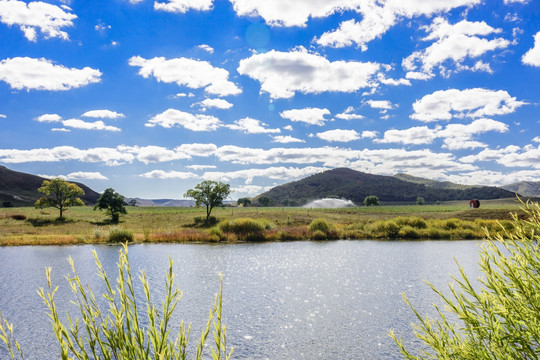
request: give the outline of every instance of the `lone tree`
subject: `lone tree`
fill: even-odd
[[[193,198],[196,202],[196,206],[203,204],[206,206],[206,217],[205,222],[208,223],[212,209],[223,204],[224,199],[228,197],[231,192],[229,184],[208,180],[206,180],[196,185],[194,189],[189,189],[184,195],[184,197]]]
[[[246,197],[245,198],[241,198],[237,200],[237,205],[243,205],[241,206],[246,207],[250,205],[251,205],[251,199]]]
[[[98,209],[103,210],[107,210],[107,212],[111,217],[111,222],[116,223],[119,221],[119,214],[127,214],[127,212],[124,205],[125,201],[124,197],[111,188],[107,188],[99,198],[97,202],[94,207],[94,210]]]
[[[424,205],[425,203],[425,199],[422,197],[417,197],[416,204],[419,205]]]
[[[364,204],[367,206],[377,206],[379,205],[379,201],[378,197],[374,195],[372,195],[365,197],[364,202]]]
[[[84,204],[80,197],[85,195],[84,191],[75,184],[67,182],[60,178],[54,178],[50,180],[44,180],[41,187],[37,190],[41,193],[46,194],[35,202],[35,207],[38,208],[53,207],[59,209],[59,219],[63,219],[63,211],[70,206],[84,206]]]

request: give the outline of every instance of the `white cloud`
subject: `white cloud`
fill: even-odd
[[[78,171],[80,172],[73,172],[66,175],[64,177],[68,180],[110,180],[105,176],[103,175],[99,172],[84,172]]]
[[[0,81],[4,81],[9,84],[11,88],[19,90],[25,89],[30,90],[47,90],[54,91],[67,90],[84,86],[93,83],[100,82],[102,73],[98,70],[87,67],[81,69],[73,68],[68,68],[61,65],[56,65],[50,60],[42,58],[38,59],[26,57],[16,57],[0,61]]]
[[[494,161],[499,164],[509,167],[523,167],[527,168],[540,169],[540,144],[536,148],[532,145],[527,145],[522,148],[515,146],[508,146],[504,148],[494,150],[492,149],[485,149],[475,155],[467,156],[461,159],[464,162],[472,163],[482,161]]]
[[[187,154],[176,149],[172,150],[159,146],[145,146],[143,147],[136,146],[132,147],[122,147],[121,150],[127,153],[131,153],[135,156],[137,160],[145,164],[172,161],[184,159],[189,159],[192,157]]]
[[[437,139],[437,129],[429,129],[426,125],[421,127],[415,127],[403,130],[399,130],[393,129],[385,131],[383,139],[378,140],[374,140],[374,142],[381,143],[394,143],[413,144],[417,145],[422,144],[431,144],[436,137]]]
[[[540,31],[534,35],[534,46],[523,55],[522,60],[523,63],[528,65],[540,67]]]
[[[10,26],[14,25],[19,27],[29,41],[37,41],[37,29],[47,38],[60,38],[64,40],[68,40],[69,36],[62,28],[74,26],[73,20],[77,18],[76,14],[71,13],[71,9],[66,6],[58,6],[39,1],[33,1],[26,3],[22,1],[12,0],[0,0],[0,22]]]
[[[336,130],[331,130],[323,132],[317,133],[316,136],[321,139],[330,142],[348,142],[358,140],[361,136],[354,130],[350,130],[334,129]]]
[[[56,132],[71,132],[71,130],[63,128],[52,128],[51,131]]]
[[[175,13],[185,13],[190,10],[205,11],[212,10],[213,0],[167,0],[166,2],[162,2],[154,1],[154,9],[157,10]]]
[[[412,77],[418,77],[417,72],[419,70],[428,78],[433,76],[433,69],[438,68],[445,77],[452,71],[447,69],[446,63],[451,60],[456,66],[456,71],[466,70],[475,71],[484,71],[491,72],[489,65],[482,62],[477,62],[473,67],[464,65],[464,61],[468,58],[472,59],[480,57],[489,51],[506,48],[510,45],[510,41],[499,37],[489,40],[484,37],[493,34],[501,33],[501,29],[496,29],[488,25],[484,22],[471,22],[464,20],[452,25],[448,23],[446,19],[442,18],[436,18],[431,26],[423,27],[429,34],[422,41],[436,41],[425,49],[420,51],[416,51],[408,57],[403,60],[402,65],[408,71],[413,72]]]
[[[245,179],[247,184],[251,183],[255,177],[260,177],[277,180],[290,180],[302,178],[307,176],[327,170],[327,168],[315,167],[306,167],[302,168],[292,167],[273,167],[261,169],[249,169],[225,172],[205,172],[203,178],[208,179],[226,181],[233,179]]]
[[[9,163],[44,162],[54,162],[75,160],[83,162],[92,162],[90,163],[102,162],[107,165],[112,166],[131,162],[135,159],[133,154],[113,148],[92,148],[84,150],[69,146],[60,146],[52,148],[42,148],[26,150],[12,149],[0,149],[0,162]]]
[[[533,138],[532,141],[535,142],[540,143],[540,136],[537,136]]]
[[[152,170],[154,171],[147,172],[138,176],[151,179],[184,179],[182,180],[189,179],[198,178],[199,176],[197,174],[190,172],[168,171],[158,170]]]
[[[378,136],[378,131],[367,131],[367,130],[362,132],[361,137],[362,139],[367,138],[374,138]]]
[[[78,119],[69,119],[62,121],[63,126],[72,128],[88,130],[100,130],[118,132],[122,130],[117,127],[107,125],[102,121],[88,122]]]
[[[376,73],[382,68],[379,64],[371,62],[341,61],[331,62],[322,56],[308,53],[305,49],[301,48],[290,52],[281,52],[273,50],[265,53],[256,54],[239,62],[238,72],[242,75],[247,75],[261,83],[261,93],[266,91],[272,99],[291,98],[298,92],[305,94],[316,94],[324,92],[353,92],[365,88],[376,86]]]
[[[504,0],[504,4],[506,5],[510,4],[515,3],[527,4],[530,0]]]
[[[107,110],[91,110],[93,111],[88,111],[82,114],[81,116],[85,117],[98,118],[105,119],[103,118],[112,119],[116,119],[125,117],[125,115],[124,114],[113,111]]]
[[[232,187],[231,189],[234,194],[237,198],[243,197],[241,195],[253,196],[267,191],[271,189],[274,186],[269,186],[263,187],[265,186],[251,185],[243,185],[241,186]]]
[[[4,114],[0,114],[0,118],[4,118],[4,119],[8,117]]]
[[[216,153],[217,147],[215,144],[208,143],[204,144],[200,143],[195,143],[191,144],[183,144],[175,148],[175,151],[179,152],[184,153],[190,156],[196,156],[205,157],[213,155]]]
[[[190,165],[185,167],[195,170],[199,170],[214,169],[218,167],[214,165],[213,165]]]
[[[386,100],[369,100],[365,101],[366,104],[373,108],[385,110],[389,110],[393,109],[397,107],[397,105],[392,104],[390,101]]]
[[[294,122],[302,122],[306,123],[310,125],[314,125],[323,126],[327,120],[325,116],[330,114],[329,110],[325,108],[306,108],[302,109],[293,109],[284,111],[279,114],[283,118],[288,119]]]
[[[281,26],[290,27],[295,26],[304,27],[309,18],[315,18],[326,17],[335,12],[357,8],[356,1],[342,0],[297,0],[293,1],[287,0],[274,0],[270,1],[264,0],[231,0],[235,11],[240,16],[259,16],[263,18],[268,25],[275,26]]]
[[[471,149],[481,147],[487,147],[487,144],[472,140],[473,136],[479,134],[491,131],[503,133],[508,131],[508,126],[504,123],[488,119],[478,119],[469,124],[452,124],[448,125],[443,129],[439,126],[432,129],[425,126],[417,127],[401,130],[392,129],[385,132],[383,138],[374,140],[374,142],[381,143],[400,143],[410,145],[414,145],[431,144],[436,138],[443,138],[444,143],[443,147],[450,150]]]
[[[235,84],[228,80],[229,74],[227,70],[212,66],[209,62],[196,60],[185,58],[166,59],[163,57],[157,57],[150,59],[145,59],[139,56],[134,56],[129,59],[129,65],[141,68],[138,73],[145,78],[152,76],[161,82],[170,83],[175,83],[181,86],[186,86],[193,89],[204,88],[207,93],[221,96],[236,95],[242,92],[240,88]]]
[[[174,109],[169,109],[155,116],[148,121],[145,125],[147,127],[154,127],[157,125],[167,128],[171,128],[176,126],[180,126],[193,131],[213,131],[222,126],[222,122],[217,118],[213,116],[199,114],[195,115]]]
[[[233,104],[223,99],[206,99],[202,101],[195,104],[200,105],[203,111],[204,111],[208,108],[229,109],[234,106],[233,105]]]
[[[523,181],[537,181],[540,176],[540,170],[524,170],[513,172],[504,173],[504,172],[485,170],[478,170],[460,174],[452,174],[447,176],[446,180],[457,183],[471,185],[497,186],[501,186]]]
[[[242,119],[234,121],[234,125],[226,125],[229,129],[241,131],[247,134],[252,134],[273,133],[279,133],[282,131],[278,128],[274,128],[276,129],[266,127],[269,126],[259,120],[258,120],[247,117]]]
[[[305,143],[305,141],[301,139],[296,138],[289,135],[285,136],[280,136],[273,136],[273,138],[272,142],[277,143]]]
[[[465,6],[472,6],[480,3],[482,0],[458,0],[436,1],[398,0],[391,0],[386,2],[370,1],[360,1],[356,3],[357,10],[362,16],[362,20],[358,22],[354,19],[345,21],[341,23],[338,29],[325,33],[316,40],[319,45],[324,46],[340,47],[351,46],[355,44],[360,47],[363,51],[367,50],[367,43],[382,36],[388,30],[403,18],[408,19],[424,15],[429,16],[439,13],[443,13],[455,8]]]
[[[55,122],[59,122],[63,119],[62,118],[60,115],[56,114],[44,114],[36,118],[36,121],[40,122],[51,123]]]
[[[211,54],[214,52],[214,48],[213,48],[210,46],[206,44],[202,44],[198,46],[198,48],[203,50]]]
[[[527,103],[519,101],[509,95],[508,92],[501,90],[497,91],[480,88],[474,88],[463,90],[453,89],[437,91],[424,97],[413,104],[414,114],[410,116],[413,119],[425,122],[441,120],[449,120],[453,118],[462,118],[466,117],[475,118],[486,116],[501,115],[512,113],[521,106]]]
[[[335,116],[336,118],[344,120],[357,120],[364,119],[365,117],[361,115],[352,113],[354,112],[354,108],[351,106],[349,106],[344,112]]]

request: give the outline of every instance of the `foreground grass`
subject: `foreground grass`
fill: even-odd
[[[211,227],[202,227],[193,220],[204,215],[204,208],[184,208],[128,207],[128,215],[122,216],[119,224],[113,225],[108,222],[102,213],[93,211],[91,207],[70,208],[64,221],[56,221],[57,213],[53,209],[15,208],[0,209],[0,245],[50,245],[104,243],[108,242],[110,233],[122,230],[136,242],[164,242],[279,241],[313,239],[363,239],[367,238],[386,239],[480,239],[485,237],[483,227],[498,231],[499,227],[494,220],[501,220],[504,227],[510,227],[511,213],[520,212],[520,203],[514,199],[499,201],[484,201],[480,209],[469,210],[467,202],[446,203],[439,205],[403,205],[338,209],[272,208],[218,208],[212,213],[221,224]],[[322,220],[327,224],[322,228],[309,226],[315,219]],[[246,219],[243,225],[229,226],[239,219]],[[246,233],[242,227],[261,230]]]

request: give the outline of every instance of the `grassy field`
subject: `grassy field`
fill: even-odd
[[[339,209],[270,208],[216,208],[212,213],[219,222],[251,219],[263,227],[254,233],[230,232],[223,224],[212,227],[204,227],[196,223],[195,218],[204,216],[205,210],[201,208],[127,207],[128,214],[121,217],[118,225],[109,224],[106,214],[88,207],[72,207],[65,214],[65,221],[55,221],[59,213],[56,209],[0,208],[0,245],[15,245],[78,244],[107,242],[111,228],[120,228],[132,233],[135,242],[199,242],[222,241],[263,240],[275,241],[280,240],[349,238],[391,238],[402,239],[433,238],[438,235],[442,238],[483,238],[483,227],[495,227],[495,220],[511,220],[511,213],[519,213],[521,205],[516,199],[483,201],[480,209],[468,209],[468,202],[450,202],[437,205],[393,205]],[[324,220],[328,226],[325,231],[309,228],[314,219]],[[433,227],[441,228],[445,233],[430,232]],[[422,219],[425,223],[419,224],[406,219]]]

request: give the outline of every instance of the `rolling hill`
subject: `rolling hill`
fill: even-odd
[[[365,173],[345,168],[338,168],[307,177],[301,180],[275,187],[257,197],[265,196],[271,199],[274,206],[301,206],[312,200],[330,197],[350,199],[357,204],[362,204],[366,196],[375,195],[383,202],[415,202],[418,197],[423,197],[426,202],[457,200],[513,198],[515,193],[497,187],[460,185],[446,182],[428,181],[424,183],[417,178],[406,175],[407,181],[403,180],[403,176],[384,176]]]
[[[36,200],[40,198],[43,194],[39,193],[37,190],[46,179],[38,176],[11,170],[3,166],[0,166],[0,205],[4,202],[9,202],[15,206],[33,206]],[[77,182],[73,182],[84,190],[85,194],[82,199],[85,203],[94,204],[101,195],[85,185]]]
[[[523,181],[517,183],[501,186],[506,190],[518,193],[526,197],[540,197],[540,182]]]

